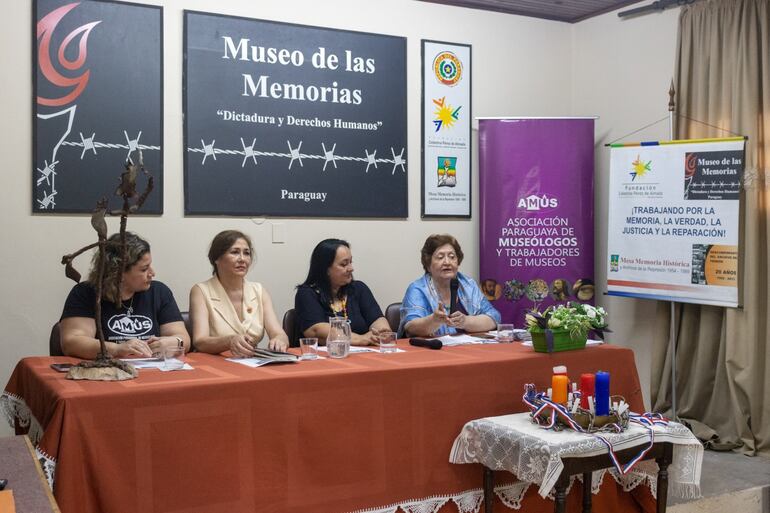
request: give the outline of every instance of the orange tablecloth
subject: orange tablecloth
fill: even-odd
[[[211,355],[195,353],[187,357],[194,370],[170,372],[143,369],[135,380],[114,383],[71,381],[49,368],[50,363],[68,358],[31,357],[19,361],[4,392],[4,408],[11,404],[16,416],[32,412],[31,427],[43,428],[38,450],[56,464],[54,494],[63,513],[112,512],[344,512],[390,505],[432,496],[450,495],[481,487],[481,466],[448,464],[449,449],[465,422],[475,418],[525,411],[521,399],[524,383],[533,382],[541,389],[549,386],[552,366],[565,363],[573,380],[585,371],[608,370],[612,377],[612,393],[624,395],[634,410],[642,411],[642,396],[632,351],[607,345],[551,355],[535,353],[519,344],[459,346],[435,351],[411,347],[400,341],[404,354],[356,354],[344,360],[328,359],[252,369]],[[607,479],[595,502],[595,511],[627,509],[634,499],[618,492],[614,481]],[[550,510],[554,505],[527,491],[525,510]]]

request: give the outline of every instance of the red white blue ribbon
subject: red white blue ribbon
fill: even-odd
[[[526,384],[523,401],[532,412],[533,421],[545,429],[553,429],[559,418],[574,430],[583,433],[587,432],[573,418],[565,406],[552,401],[543,393],[536,393],[534,384]],[[639,461],[643,460],[654,444],[654,426],[665,426],[669,425],[669,419],[658,413],[647,412],[642,414],[629,413],[629,421],[640,425],[649,431],[650,440],[637,455],[624,465],[620,463],[611,442],[605,437],[598,433],[590,433],[604,443],[614,467],[621,475],[625,475],[631,471]],[[624,430],[618,423],[606,424],[603,429],[619,433]],[[548,421],[543,421],[540,417],[545,413],[548,417]]]
[[[552,401],[543,393],[534,394],[534,385],[529,384],[525,388],[527,391],[523,397],[523,402],[530,408],[534,422],[546,429],[553,429],[560,418],[571,428],[579,432],[586,432],[573,418],[567,408],[563,405]],[[542,414],[548,415],[549,420],[545,422],[540,418]],[[539,400],[540,404],[536,404]]]
[[[623,475],[625,475],[632,470],[639,461],[643,460],[654,444],[654,431],[653,427],[657,425],[666,427],[669,423],[668,419],[658,413],[652,413],[648,412],[643,414],[629,414],[629,421],[636,423],[644,427],[648,430],[650,437],[650,441],[637,455],[624,465],[620,464],[609,440],[599,434],[595,434],[608,448],[609,455],[617,471]]]
[[[655,425],[668,426],[670,420],[659,413],[653,413],[647,412],[643,414],[637,414],[629,413],[629,420],[636,423],[640,424],[644,426],[653,426]]]

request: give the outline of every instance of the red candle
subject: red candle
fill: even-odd
[[[595,396],[595,375],[591,373],[585,373],[580,375],[580,386],[581,394],[580,407],[584,409],[589,409],[588,400],[588,396]]]

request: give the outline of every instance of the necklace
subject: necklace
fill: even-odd
[[[329,304],[334,314],[339,314],[341,313],[344,318],[347,318],[347,307],[346,309],[347,301],[347,295],[342,298],[334,301]]]
[[[133,295],[128,306],[126,306],[126,314],[129,318],[130,317],[133,315],[133,302],[135,295]]]

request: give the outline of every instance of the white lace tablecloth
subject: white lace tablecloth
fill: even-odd
[[[539,484],[539,494],[545,497],[551,492],[563,468],[562,458],[573,457],[589,457],[607,453],[607,447],[595,436],[570,430],[555,431],[542,428],[531,421],[529,413],[516,414],[478,419],[468,422],[454,442],[449,459],[451,463],[480,463],[493,470],[503,470],[513,473],[519,480]],[[686,427],[679,423],[671,422],[666,426],[652,426],[655,442],[672,442],[673,446],[673,460],[669,468],[669,491],[676,496],[692,498],[700,497],[700,478],[703,454],[703,446]],[[646,479],[655,496],[658,466],[654,460],[646,460],[638,463],[631,471],[624,475],[613,469],[608,470],[628,490]],[[631,422],[626,432],[616,434],[602,433],[616,451],[636,447],[643,448],[650,442],[649,429]]]

